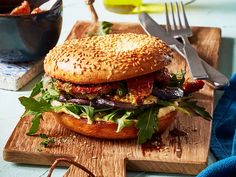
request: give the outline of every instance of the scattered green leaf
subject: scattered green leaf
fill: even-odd
[[[43,140],[44,141],[40,142],[40,146],[44,146],[42,147],[46,148],[50,146],[56,142],[55,139],[55,138],[48,137],[46,134],[42,133],[40,133],[39,137],[43,139]],[[40,149],[37,150],[42,151],[41,147]]]
[[[46,134],[42,133],[41,132],[39,136],[41,137],[39,138],[45,139],[49,138],[48,137]]]
[[[37,112],[31,112],[31,115],[33,115],[33,117],[31,121],[31,123],[32,123],[30,128],[28,132],[27,131],[27,135],[34,135],[39,129],[40,122],[42,118],[42,114]]]

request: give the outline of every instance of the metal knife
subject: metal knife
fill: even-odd
[[[185,58],[184,51],[183,52],[184,45],[176,39],[169,35],[162,26],[161,26],[155,21],[146,13],[140,13],[139,16],[139,20],[142,27],[145,31],[148,34],[157,37],[162,40],[166,42],[171,48],[175,50],[181,55]],[[206,81],[215,89],[221,90],[225,88],[225,87],[229,85],[229,81],[227,77],[217,70],[211,66],[206,62],[202,59],[201,60],[201,61],[208,75],[208,79]]]

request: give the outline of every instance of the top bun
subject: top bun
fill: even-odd
[[[65,81],[77,84],[93,84],[117,81],[139,76],[159,70],[169,64],[172,57],[171,50],[162,40],[143,34],[126,33],[122,34],[112,34],[101,36],[85,37],[85,38],[69,40],[63,44],[55,47],[48,53],[44,61],[44,68],[46,73],[52,77]]]

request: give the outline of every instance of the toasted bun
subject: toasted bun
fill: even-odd
[[[133,126],[123,128],[120,132],[116,132],[117,127],[116,123],[100,121],[101,122],[93,122],[92,124],[88,124],[86,119],[82,118],[78,119],[70,115],[63,113],[52,113],[57,121],[59,123],[63,126],[80,134],[82,134],[91,137],[107,139],[125,139],[136,138],[138,131],[134,124]],[[158,132],[162,132],[175,120],[177,113],[176,111],[172,111],[159,119],[159,128]]]
[[[46,73],[50,76],[61,80],[79,84],[92,84],[117,81],[139,76],[153,72],[158,70],[169,64],[172,57],[171,50],[164,42],[156,38],[147,35],[130,33],[125,33],[123,34],[113,34],[102,36],[85,37],[85,38],[69,40],[62,44],[52,49],[47,55],[44,62],[44,68]]]

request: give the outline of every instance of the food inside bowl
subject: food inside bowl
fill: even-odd
[[[13,16],[24,15],[37,14],[42,12],[45,10],[43,10],[38,7],[37,7],[32,10],[31,11],[30,5],[28,1],[24,1],[21,3],[22,4],[16,7],[9,13],[6,13]]]
[[[40,7],[35,8],[31,11],[30,5],[29,5],[28,1],[23,1],[21,5],[19,6],[18,6],[11,11],[10,15],[24,15],[35,14],[43,12],[44,11],[39,8]]]

